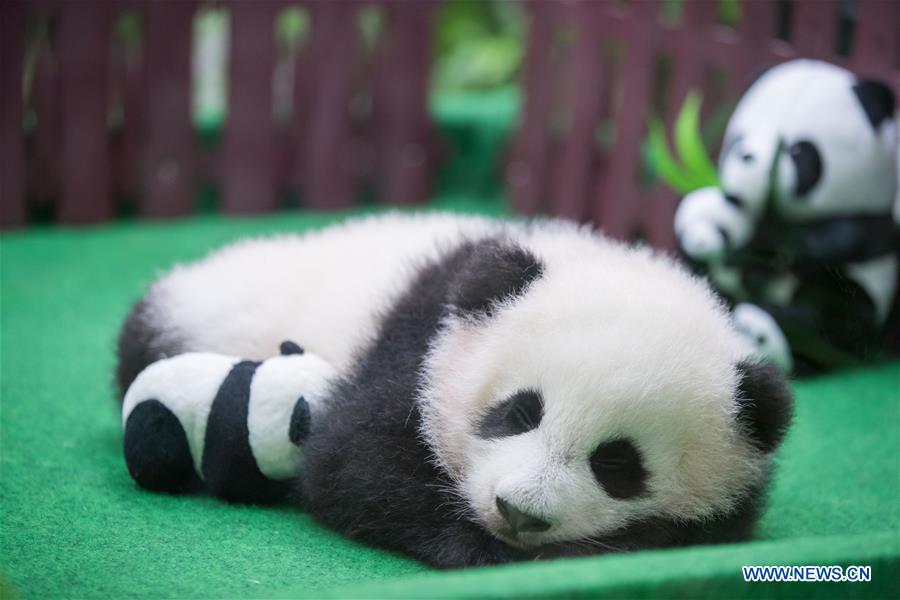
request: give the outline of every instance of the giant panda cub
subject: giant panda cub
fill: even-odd
[[[761,508],[775,452],[792,415],[792,396],[778,370],[753,362],[721,303],[706,284],[660,254],[614,242],[584,228],[560,221],[504,222],[452,215],[390,215],[353,221],[307,235],[243,241],[171,271],[154,284],[125,321],[120,338],[118,377],[123,390],[148,362],[186,351],[211,351],[262,361],[281,339],[295,339],[336,366],[339,373],[306,440],[299,484],[305,508],[323,523],[357,540],[405,552],[440,568],[740,539],[748,537]]]

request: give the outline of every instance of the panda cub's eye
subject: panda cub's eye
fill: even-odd
[[[543,414],[543,400],[541,394],[534,390],[521,390],[492,408],[481,421],[478,433],[480,437],[487,438],[505,437],[524,433],[539,427]]]
[[[590,465],[595,477],[608,495],[618,499],[626,499],[636,497],[644,493],[647,476],[640,453],[636,447],[629,439],[616,439],[600,444],[590,456]]]

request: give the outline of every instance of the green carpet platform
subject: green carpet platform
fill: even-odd
[[[798,402],[795,426],[784,444],[769,507],[753,542],[544,562],[440,573],[408,558],[353,543],[319,526],[292,505],[270,508],[233,506],[206,496],[173,497],[140,491],[129,478],[122,458],[120,423],[112,383],[116,330],[131,304],[156,274],[176,262],[197,258],[214,247],[241,236],[305,230],[335,221],[338,215],[294,214],[242,219],[200,217],[174,223],[125,223],[85,229],[36,229],[3,235],[0,250],[0,532],[0,597],[48,598],[135,597],[680,597],[900,597],[900,363],[892,362],[795,383]],[[872,565],[871,583],[743,583],[740,566],[749,565]]]

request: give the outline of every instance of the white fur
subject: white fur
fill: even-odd
[[[378,315],[389,307],[392,300],[403,290],[419,264],[438,255],[440,249],[465,234],[476,235],[493,227],[488,220],[438,215],[418,217],[391,216],[363,219],[302,236],[285,236],[246,240],[230,245],[197,262],[177,267],[152,287],[149,297],[155,320],[164,326],[165,338],[182,341],[187,350],[217,352],[258,360],[277,354],[280,342],[287,339],[293,340],[342,370],[351,364],[353,351],[372,338]]]
[[[422,434],[459,486],[462,497],[486,526],[499,535],[494,496],[500,493],[520,507],[547,517],[555,526],[545,533],[529,533],[512,542],[526,545],[598,534],[644,516],[662,514],[676,518],[702,517],[731,506],[734,497],[759,480],[765,459],[745,442],[734,423],[735,363],[745,355],[724,309],[705,285],[663,256],[626,247],[567,223],[543,220],[529,225],[441,215],[419,216],[390,215],[357,221],[309,235],[243,242],[173,272],[154,286],[151,298],[172,339],[182,340],[189,350],[210,350],[260,358],[275,352],[280,341],[289,337],[344,370],[373,336],[381,314],[408,284],[417,267],[460,240],[501,232],[537,254],[546,269],[523,296],[485,323],[451,317],[428,353],[420,402],[424,417]],[[644,498],[624,502],[607,496],[591,474],[586,459],[599,443],[619,433],[633,438],[645,457],[651,493]],[[539,429],[521,435],[487,442],[472,434],[476,422],[492,404],[527,386],[542,390],[547,413]]]

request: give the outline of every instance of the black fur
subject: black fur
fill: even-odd
[[[854,86],[853,90],[860,102],[872,126],[877,129],[884,120],[892,117],[895,107],[895,97],[892,89],[882,82],[873,80],[861,80]]]
[[[260,472],[249,444],[249,432],[247,423],[251,382],[259,362],[243,361],[234,366],[221,385],[213,401],[208,418],[201,467],[204,480],[209,488],[216,495],[232,502],[268,503],[283,499],[289,488],[285,483],[268,479]]]
[[[300,446],[309,435],[311,420],[310,408],[308,402],[301,396],[295,404],[290,421],[289,432],[289,438],[294,445]]]
[[[436,263],[424,268],[409,290],[385,317],[374,344],[358,363],[354,373],[335,384],[327,415],[315,421],[305,447],[305,462],[300,485],[308,509],[320,521],[346,535],[379,546],[400,550],[443,568],[504,562],[515,558],[516,552],[459,512],[466,509],[453,494],[449,477],[434,461],[434,456],[419,434],[421,416],[415,400],[423,358],[447,310],[475,311],[487,316],[494,301],[521,291],[542,272],[540,262],[526,251],[497,240],[466,243]]]
[[[304,354],[304,349],[294,342],[288,340],[281,343],[280,348],[280,355]]]
[[[136,405],[130,414],[126,422],[123,442],[126,465],[131,476],[140,486],[155,491],[175,492],[184,490],[194,478],[194,469],[186,434],[178,418],[164,405],[156,399],[147,399]]]
[[[789,146],[788,153],[795,166],[796,171],[795,196],[801,199],[811,191],[818,183],[822,176],[824,168],[821,156],[815,144],[805,140],[801,140]]]
[[[615,439],[600,444],[591,455],[590,464],[595,477],[610,497],[621,499],[634,498],[643,495],[646,491],[646,482],[648,474],[643,465],[641,453],[629,439]]]
[[[780,443],[790,423],[793,413],[793,397],[780,371],[771,364],[742,362],[737,366],[741,376],[738,392],[739,419],[746,429],[748,435],[763,452],[772,452]]]
[[[543,416],[543,400],[540,392],[533,390],[523,390],[514,394],[504,401],[493,407],[481,420],[478,433],[482,438],[494,438],[520,434],[532,430],[539,426]]]
[[[481,243],[463,259],[458,268],[458,272],[450,283],[448,298],[450,304],[463,313],[490,315],[492,305],[507,297],[513,297],[521,294],[530,283],[541,275],[543,268],[540,262],[529,252],[517,246],[506,243],[500,240],[489,240]]]
[[[745,210],[745,204],[744,200],[739,197],[735,195],[729,194],[725,194],[724,199],[725,197],[726,202],[730,204],[734,207],[739,210]]]
[[[119,391],[119,399],[122,400],[128,388],[141,371],[152,363],[164,358],[181,353],[181,349],[173,342],[162,342],[158,327],[153,321],[150,314],[151,301],[146,296],[135,304],[123,324],[118,338],[117,351],[118,357],[116,371],[116,380]]]

